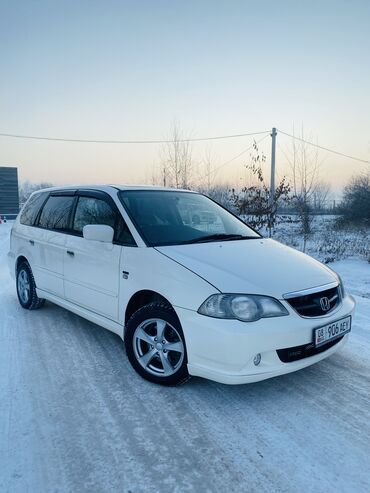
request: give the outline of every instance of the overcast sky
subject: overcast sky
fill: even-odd
[[[322,145],[370,160],[370,1],[239,1],[235,0],[101,1],[0,1],[0,132],[91,139],[159,139],[167,136],[172,120],[177,119],[186,134],[196,137],[269,130],[274,126],[291,133],[294,124],[297,130],[303,123],[306,134]],[[134,183],[148,181],[158,160],[159,146],[125,146],[39,142],[0,138],[0,165],[17,165],[22,179],[53,181],[57,183],[98,182]],[[322,152],[322,178],[339,186],[365,165]],[[250,137],[212,144],[216,166],[233,157],[250,144]],[[220,170],[218,180],[236,180],[241,176],[243,159],[238,159]],[[284,173],[286,161],[280,149],[288,153],[290,139],[279,134],[278,173]],[[206,144],[195,144],[194,155],[199,162],[206,148]],[[270,159],[270,137],[260,144]]]

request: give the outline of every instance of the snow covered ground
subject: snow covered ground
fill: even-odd
[[[130,367],[121,340],[116,336],[48,302],[41,311],[29,312],[20,308],[6,265],[9,227],[0,224],[0,491],[12,493],[88,492],[93,493],[118,492],[290,492],[370,492],[370,264],[362,260],[348,259],[330,265],[342,275],[348,290],[355,295],[358,306],[350,342],[332,357],[308,369],[256,384],[230,387],[195,378],[181,388],[162,388],[142,380]]]
[[[338,220],[338,216],[332,215],[317,215],[312,217],[311,227],[312,231],[308,238],[306,248],[306,252],[321,261],[327,263],[354,256],[366,260],[370,260],[370,228],[339,228],[337,224]],[[273,238],[292,247],[303,251],[303,236],[301,233],[301,224],[297,215],[278,215],[277,222],[273,234]],[[260,230],[264,236],[267,236],[267,231],[264,229]],[[250,218],[243,216],[247,223]]]

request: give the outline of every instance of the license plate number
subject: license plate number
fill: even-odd
[[[336,339],[342,336],[347,333],[351,331],[351,316],[349,316],[321,327],[314,330],[314,337],[315,347],[318,347],[328,342]]]

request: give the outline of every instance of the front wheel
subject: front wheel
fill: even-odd
[[[36,286],[32,271],[28,262],[24,261],[19,266],[17,270],[16,283],[18,299],[22,307],[26,309],[32,310],[40,308],[44,304],[45,300],[38,297],[36,291]]]
[[[134,369],[144,378],[152,382],[164,385],[177,385],[185,382],[189,377],[187,369],[187,357],[184,337],[180,323],[173,309],[164,303],[151,303],[136,311],[128,321],[125,336],[126,351],[130,362]]]

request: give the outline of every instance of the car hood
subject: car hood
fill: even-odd
[[[324,285],[338,280],[331,270],[312,258],[298,251],[271,239],[259,239],[202,243],[196,244],[156,247],[158,251],[192,271],[206,280],[221,292],[236,293],[262,294],[281,299],[283,294]]]

